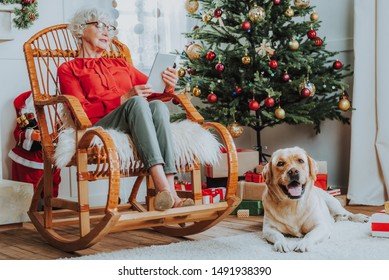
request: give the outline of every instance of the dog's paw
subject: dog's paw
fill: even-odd
[[[341,221],[346,221],[350,220],[350,215],[344,214],[337,214],[339,215],[334,215],[334,219],[336,222]]]
[[[369,221],[369,217],[363,214],[354,214],[349,216],[349,220],[355,222],[365,223]]]
[[[306,239],[303,239],[297,243],[295,248],[294,249],[295,252],[301,252],[301,253],[310,251],[312,249],[312,245],[314,245]]]
[[[286,241],[287,240],[282,240],[284,241],[278,241],[274,243],[274,247],[275,251],[282,253],[290,252],[291,250],[288,245]]]

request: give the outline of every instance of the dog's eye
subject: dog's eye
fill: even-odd
[[[277,164],[277,166],[284,166],[285,162],[281,161],[280,160]]]
[[[298,159],[298,162],[303,164],[304,162],[304,160],[302,159]]]

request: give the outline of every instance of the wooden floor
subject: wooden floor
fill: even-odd
[[[231,215],[222,222],[207,231],[194,235],[183,238],[177,238],[164,235],[151,230],[138,230],[114,233],[108,234],[97,244],[88,249],[70,253],[63,252],[48,245],[42,237],[37,232],[32,224],[28,223],[23,224],[21,227],[12,229],[3,227],[0,232],[0,259],[5,260],[46,260],[62,258],[69,258],[124,249],[136,248],[154,245],[162,245],[189,240],[211,239],[216,237],[233,235],[251,232],[261,231],[263,216],[255,217],[252,216],[244,219],[240,219]],[[369,216],[383,209],[383,206],[374,207],[372,206],[348,206],[347,209],[354,213],[363,213]]]

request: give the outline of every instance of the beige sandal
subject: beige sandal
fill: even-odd
[[[164,191],[158,192],[155,198],[154,202],[154,206],[155,210],[161,211],[169,209],[173,207],[174,203],[174,199],[172,195],[169,191],[165,190]]]

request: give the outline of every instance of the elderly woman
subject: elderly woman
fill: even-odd
[[[176,172],[173,153],[170,122],[170,115],[168,109],[162,101],[158,100],[148,101],[153,93],[151,88],[146,82],[148,77],[121,58],[106,58],[102,57],[103,52],[108,48],[111,42],[111,38],[115,35],[116,29],[113,25],[113,19],[106,11],[95,8],[89,8],[76,11],[70,23],[70,31],[79,39],[80,49],[78,57],[61,65],[58,70],[58,75],[62,94],[72,95],[78,98],[86,113],[93,124],[105,128],[111,128],[125,132],[129,134],[143,163],[145,168],[151,176],[158,191],[154,204],[155,210],[164,210],[174,207],[193,205],[193,200],[179,198],[174,188],[174,176]],[[173,92],[178,79],[175,68],[167,68],[162,74],[162,78],[166,85],[165,92]]]

